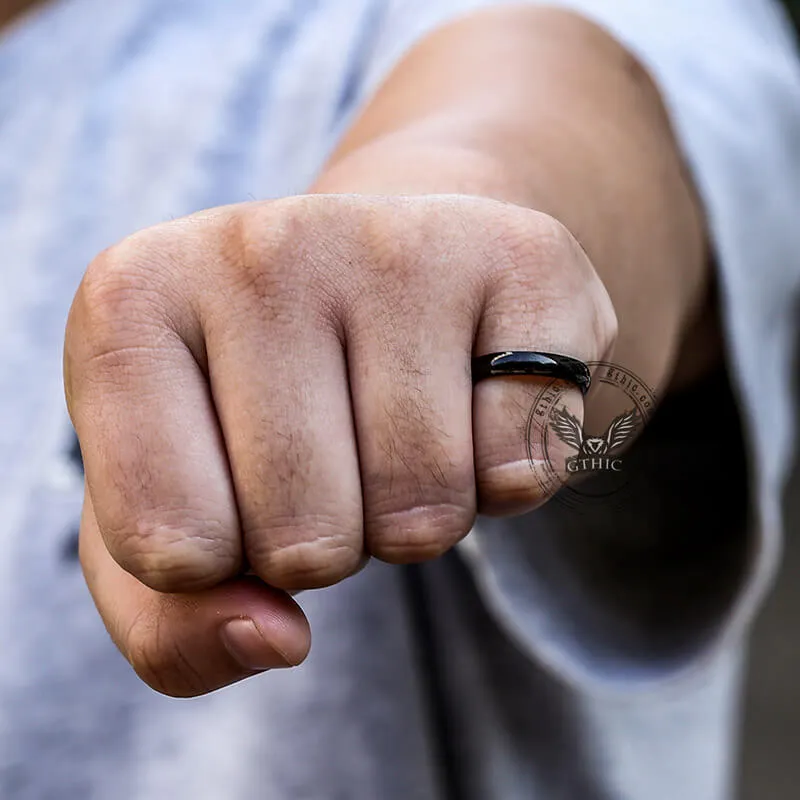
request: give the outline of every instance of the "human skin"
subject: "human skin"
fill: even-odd
[[[471,387],[470,356],[507,349],[553,350],[587,360],[613,358],[663,394],[707,371],[717,355],[704,221],[656,88],[636,61],[607,34],[578,16],[551,8],[511,7],[478,12],[432,34],[404,59],[365,110],[306,196],[215,209],[139,232],[102,254],[89,266],[70,313],[65,344],[65,382],[68,406],[81,443],[87,477],[80,550],[86,580],[111,636],[144,681],[163,693],[185,697],[208,692],[265,669],[300,663],[311,645],[308,624],[288,592],[331,585],[355,573],[369,556],[399,564],[435,558],[467,535],[477,512],[506,515],[530,511],[548,499],[531,476],[521,426],[540,381],[496,378]],[[602,396],[586,405],[574,389],[564,395],[576,415],[604,415]]]

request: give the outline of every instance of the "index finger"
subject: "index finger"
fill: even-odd
[[[197,323],[193,331],[186,298],[178,297],[163,263],[175,240],[174,234],[160,249],[130,243],[105,254],[88,270],[71,310],[65,345],[65,381],[69,410],[81,444],[87,482],[99,528],[109,551],[118,564],[148,586],[160,591],[193,591],[210,587],[238,572],[242,558],[238,516],[225,449],[205,375],[186,341],[202,341]]]

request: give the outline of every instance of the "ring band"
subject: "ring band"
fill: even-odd
[[[567,356],[542,352],[528,351],[506,351],[472,358],[472,376],[473,384],[490,377],[519,376],[517,375],[547,377],[567,381],[577,386],[584,395],[588,392],[591,384],[591,376],[588,366],[583,362]]]

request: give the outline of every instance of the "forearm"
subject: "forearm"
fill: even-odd
[[[493,197],[546,212],[563,222],[585,247],[613,299],[621,328],[614,359],[661,387],[672,377],[675,359],[708,299],[708,256],[702,216],[656,88],[631,56],[603,32],[577,16],[551,9],[520,7],[481,12],[438,31],[421,43],[396,69],[345,138],[313,190],[374,193],[469,193]],[[704,333],[688,349],[694,351],[710,337]]]

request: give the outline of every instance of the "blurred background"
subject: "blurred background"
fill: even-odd
[[[786,494],[788,520],[784,557],[778,582],[758,621],[751,650],[751,658],[745,705],[745,723],[741,762],[742,800],[797,800],[800,796],[800,465],[795,465],[794,473]]]
[[[786,495],[787,529],[784,558],[778,583],[759,619],[754,636],[745,704],[745,723],[741,762],[742,800],[794,800],[800,796],[800,676],[800,513],[800,465],[796,464]],[[800,0],[785,0],[786,5],[800,32]]]
[[[786,495],[788,519],[785,552],[779,580],[758,621],[751,650],[750,665],[746,691],[744,728],[740,764],[740,800],[800,800],[800,465],[797,465]],[[800,0],[785,0],[786,4],[800,28]],[[7,7],[13,10],[14,0]],[[797,423],[800,430],[800,409]]]

